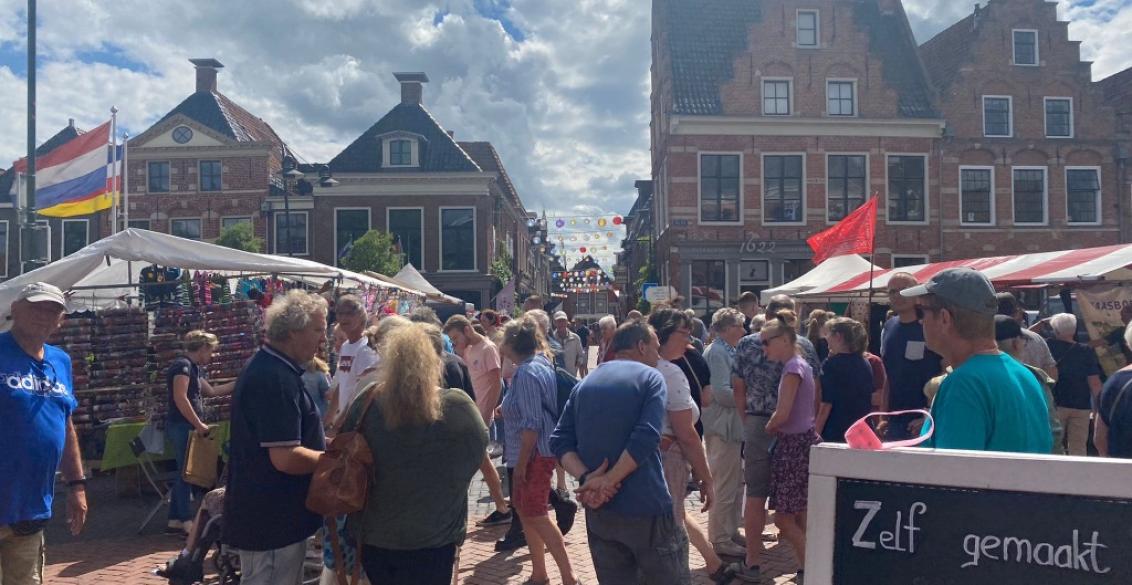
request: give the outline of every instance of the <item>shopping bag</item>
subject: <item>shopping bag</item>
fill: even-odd
[[[203,488],[210,489],[216,485],[219,453],[219,442],[214,432],[206,437],[193,432],[190,437],[182,478],[187,483]]]

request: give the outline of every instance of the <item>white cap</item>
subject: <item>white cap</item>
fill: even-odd
[[[25,300],[31,302],[53,302],[61,306],[65,309],[67,305],[66,299],[62,290],[55,286],[44,282],[35,282],[24,287],[21,291],[16,300]]]
[[[564,311],[559,311],[554,314],[554,319],[555,321],[562,320],[566,320],[568,321],[569,319],[567,315]]]

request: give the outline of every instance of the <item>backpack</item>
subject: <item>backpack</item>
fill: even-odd
[[[560,418],[565,406],[578,382],[577,378],[561,367],[555,367],[556,389],[556,393],[555,410],[545,403],[543,403],[544,408],[551,416],[553,420],[557,422]]]

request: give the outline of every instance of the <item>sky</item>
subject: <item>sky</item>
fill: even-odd
[[[528,209],[554,216],[595,217],[627,213],[635,198],[634,181],[649,178],[650,1],[646,0],[241,0],[237,2],[212,0],[66,0],[39,3],[38,137],[44,141],[74,118],[81,129],[94,127],[106,119],[111,106],[118,106],[121,127],[136,136],[194,91],[194,72],[188,58],[217,57],[225,66],[219,77],[219,90],[265,120],[309,163],[329,160],[400,101],[394,71],[426,71],[432,82],[425,86],[425,106],[459,140],[492,141]],[[0,161],[12,161],[26,153],[26,0],[0,0],[0,96]],[[1072,21],[1069,38],[1082,40],[1083,58],[1093,60],[1094,80],[1131,66],[1132,0],[1059,0],[1059,15]],[[922,42],[971,11],[973,3],[960,0],[903,0],[918,40]]]

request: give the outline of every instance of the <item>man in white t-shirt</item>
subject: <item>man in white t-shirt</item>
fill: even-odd
[[[329,400],[330,405],[327,409],[327,429],[335,429],[358,392],[358,381],[365,373],[378,365],[379,355],[368,345],[368,339],[364,334],[367,321],[367,313],[361,300],[353,295],[345,295],[339,298],[335,306],[336,323],[339,329],[345,333],[347,339],[341,348],[337,367]]]

